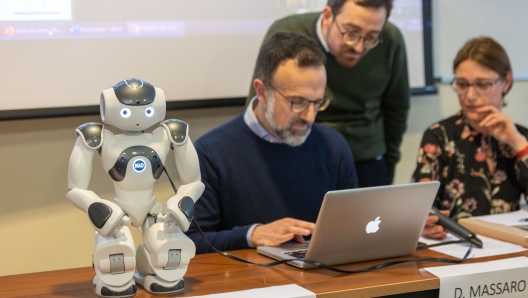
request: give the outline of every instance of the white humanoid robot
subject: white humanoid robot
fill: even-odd
[[[166,103],[163,91],[139,79],[127,79],[102,92],[100,102],[102,122],[124,130],[123,134],[115,135],[97,123],[87,123],[76,128],[77,138],[69,163],[68,187],[69,191],[66,196],[75,206],[87,214],[95,230],[95,248],[92,259],[96,275],[93,281],[95,294],[102,297],[133,296],[136,292],[135,281],[149,292],[159,294],[181,291],[184,287],[183,278],[190,260],[195,254],[195,244],[181,231],[187,231],[194,214],[194,204],[204,191],[204,185],[201,181],[198,158],[194,147],[188,136],[188,124],[179,120],[165,120]],[[162,203],[156,203],[152,188],[162,173],[169,149],[173,149],[177,167],[182,183],[177,193],[167,201],[165,216]],[[93,158],[96,151],[100,156],[103,167],[113,181],[115,193],[114,202],[102,199],[88,188],[91,175]],[[143,243],[136,251],[128,225],[130,221],[132,226],[141,228]],[[161,121],[160,126],[150,134],[142,131]]]

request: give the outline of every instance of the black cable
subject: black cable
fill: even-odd
[[[419,243],[417,247],[417,250],[423,249],[440,246],[452,244],[465,243],[469,243],[469,242],[462,240],[452,240],[454,241],[450,241],[442,242],[434,244],[430,244],[428,245],[423,243]]]
[[[177,193],[177,189],[174,184],[168,173],[169,172],[167,172],[165,167],[163,167],[163,170],[167,176],[173,189],[175,193]]]
[[[308,263],[320,268],[323,268],[332,271],[342,273],[358,273],[372,271],[407,262],[421,262],[428,261],[433,262],[458,263],[464,262],[469,256],[473,248],[473,244],[470,243],[468,250],[462,259],[431,258],[417,258],[402,260],[388,262],[356,270],[346,270],[326,265],[316,261],[304,258],[299,258],[282,260],[266,263],[255,263],[220,250],[214,247],[208,240],[193,216],[192,222],[196,229],[208,245],[217,253],[227,258],[248,264],[264,267],[270,267],[294,261],[300,261]],[[429,245],[418,245],[417,249],[423,249],[431,247],[463,242],[465,241],[450,241],[447,242]],[[173,182],[165,168],[163,169],[168,178],[176,194],[177,190]]]

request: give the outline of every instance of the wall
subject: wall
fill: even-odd
[[[483,35],[489,36],[497,40],[508,52],[513,68],[515,79],[528,79],[528,59],[526,59],[526,50],[528,43],[525,33],[528,28],[528,23],[524,21],[528,5],[528,0],[509,0],[505,1],[489,0],[432,0],[434,40],[435,74],[444,79],[452,76],[452,62],[459,48],[469,39]]]

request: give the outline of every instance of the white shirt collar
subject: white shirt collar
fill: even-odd
[[[283,143],[268,133],[268,132],[257,119],[253,111],[258,101],[256,96],[251,99],[251,100],[244,114],[244,121],[251,131],[261,138],[269,142],[274,143]]]

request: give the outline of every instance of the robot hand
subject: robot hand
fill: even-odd
[[[165,215],[161,214],[158,214],[157,221],[155,222],[159,223],[163,223],[165,228],[165,232],[170,234],[178,229],[178,224],[175,217],[169,213]]]
[[[87,214],[94,229],[101,235],[105,237],[112,235],[117,238],[121,236],[121,232],[119,230],[130,222],[129,218],[119,206],[112,202],[99,198],[94,192],[82,189],[74,188],[67,193],[66,197],[78,208]]]
[[[164,219],[166,227],[174,231],[175,227],[171,228],[172,224],[178,225],[183,232],[187,231],[194,216],[194,204],[202,194],[205,188],[204,184],[200,181],[196,181],[191,183],[180,186],[177,194],[169,199],[167,203],[167,214]]]
[[[116,238],[118,238],[122,236],[121,229],[126,226],[130,223],[130,219],[129,217],[125,215],[119,221],[116,228],[112,233],[112,235]]]

